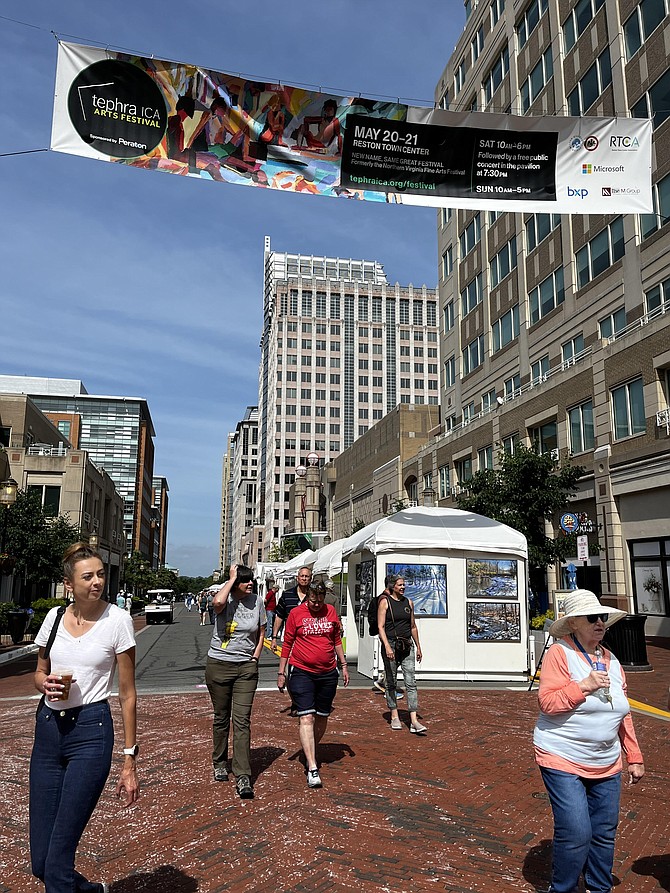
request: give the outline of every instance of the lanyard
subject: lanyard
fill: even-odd
[[[589,666],[590,670],[594,668],[596,662],[592,662],[588,654],[582,645],[577,638],[573,632],[570,637],[574,643],[583,656]]]

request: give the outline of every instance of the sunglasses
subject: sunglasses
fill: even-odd
[[[609,615],[605,613],[598,614],[586,615],[587,622],[591,624],[595,624],[599,619],[603,622],[607,622]]]

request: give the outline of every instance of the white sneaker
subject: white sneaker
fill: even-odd
[[[318,788],[322,787],[322,782],[319,773],[318,768],[313,768],[315,769],[308,770],[307,777],[307,783],[310,788]]]

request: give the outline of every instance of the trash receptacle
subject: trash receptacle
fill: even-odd
[[[29,624],[31,616],[25,609],[16,609],[8,612],[7,617],[7,622],[10,636],[14,644],[20,644],[23,640]]]
[[[607,629],[603,643],[613,652],[627,671],[649,671],[653,668],[648,662],[644,629],[647,615],[641,614],[629,614]]]

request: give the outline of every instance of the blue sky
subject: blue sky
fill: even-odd
[[[228,433],[256,399],[261,317],[263,237],[269,235],[275,250],[380,260],[391,282],[436,285],[438,267],[434,210],[279,193],[142,171],[58,153],[46,152],[0,158],[0,256],[2,260],[0,364],[1,373],[82,379],[90,393],[146,397],[156,428],[155,472],[168,478],[170,489],[168,561],[188,574],[208,574],[217,565],[222,457]],[[419,104],[432,101],[434,87],[461,32],[465,17],[461,0],[421,0],[417,5],[395,0],[351,0],[236,3],[206,0],[193,4],[120,0],[113,4],[4,0],[0,16],[0,52],[4,74],[0,84],[0,155],[49,146],[57,44],[54,36],[80,43],[101,43],[142,54],[349,95],[381,95]]]

